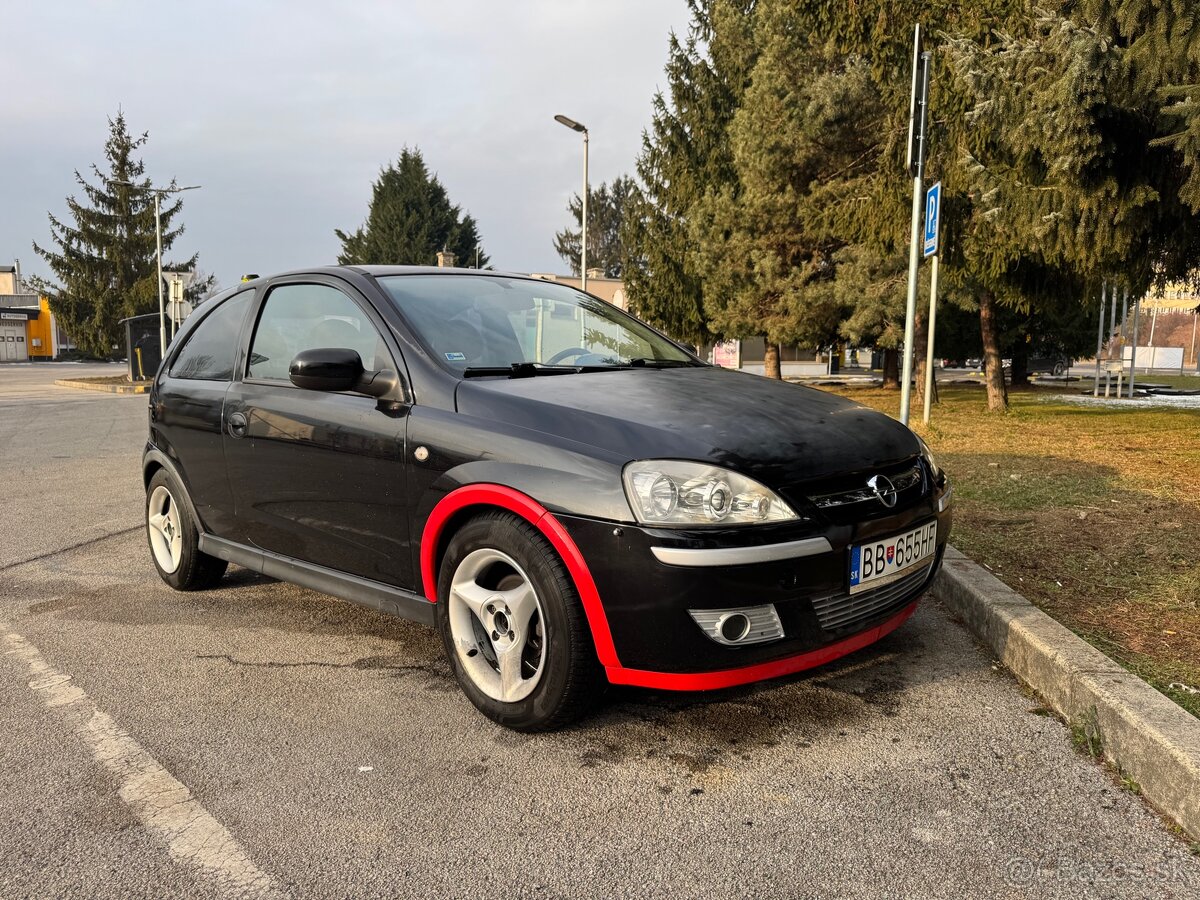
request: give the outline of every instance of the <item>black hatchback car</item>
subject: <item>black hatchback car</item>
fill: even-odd
[[[710,690],[792,673],[838,658],[893,631],[909,616],[938,569],[951,526],[949,483],[924,444],[908,427],[833,394],[709,366],[682,347],[601,299],[546,280],[483,271],[395,267],[330,267],[253,280],[198,307],[175,339],[151,389],[144,469],[148,538],[155,566],[167,584],[184,591],[214,585],[231,563],[437,627],[463,692],[486,716],[515,729],[553,729],[582,713],[606,682],[678,690]]]

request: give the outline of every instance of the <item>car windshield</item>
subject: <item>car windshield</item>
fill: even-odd
[[[502,374],[491,369],[560,367],[586,370],[635,366],[660,367],[698,364],[691,356],[615,306],[564,285],[541,281],[481,275],[397,275],[378,278],[419,338],[439,362],[465,374]]]

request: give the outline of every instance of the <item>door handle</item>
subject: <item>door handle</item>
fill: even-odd
[[[240,412],[234,412],[229,417],[229,428],[230,434],[234,437],[243,437],[246,433],[248,422],[246,416]]]

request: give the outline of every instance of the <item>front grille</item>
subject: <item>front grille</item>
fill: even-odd
[[[873,618],[911,598],[923,584],[931,569],[931,562],[893,582],[877,588],[865,590],[855,594],[841,592],[814,599],[813,604],[820,624],[826,631],[836,631]]]
[[[865,478],[863,485],[849,490],[809,497],[814,505],[821,509],[825,509],[873,501],[879,503],[879,495],[867,485]],[[906,498],[906,492],[915,487],[920,488],[922,481],[922,472],[919,464],[915,464],[887,476],[897,494],[897,499]]]
[[[912,508],[928,496],[931,486],[928,473],[919,458],[910,458],[904,462],[797,483],[781,487],[780,493],[793,509],[833,525],[858,525],[864,522],[893,515]],[[890,507],[886,506],[869,486],[868,481],[875,475],[886,476],[896,490],[896,503]]]

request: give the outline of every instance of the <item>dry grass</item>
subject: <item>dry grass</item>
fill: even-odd
[[[1056,390],[1034,389],[1012,393],[1009,414],[988,414],[981,386],[944,387],[928,428],[917,426],[956,483],[955,544],[1050,614],[1200,717],[1200,695],[1171,684],[1200,687],[1200,410],[1086,408],[1055,399]],[[845,387],[834,390],[894,415],[898,412],[898,393]]]
[[[87,376],[64,379],[88,384],[107,385],[127,385],[132,383],[128,375],[101,376]]]

